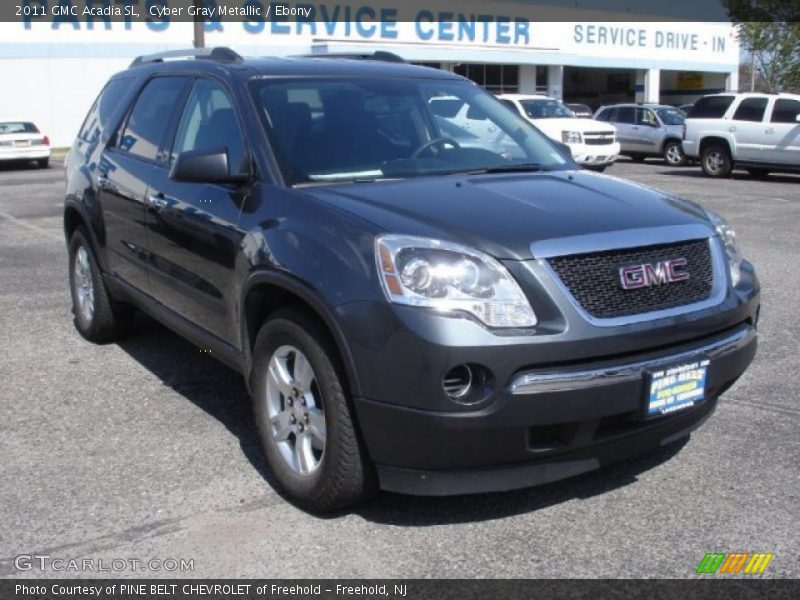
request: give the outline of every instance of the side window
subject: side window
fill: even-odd
[[[691,108],[687,118],[722,118],[734,100],[734,96],[707,96],[699,99]]]
[[[635,110],[633,107],[621,107],[617,109],[616,122],[627,124],[634,124]]]
[[[91,142],[107,127],[114,110],[118,108],[129,88],[131,81],[130,79],[117,79],[109,82],[104,88],[89,111],[85,120],[79,132],[78,137],[84,141]]]
[[[616,113],[616,109],[603,109],[595,118],[595,120],[607,122],[614,121],[613,115]]]
[[[800,113],[800,101],[789,99],[777,99],[772,112],[771,121],[773,123],[785,123],[798,124],[797,118]]]
[[[743,121],[758,122],[763,120],[765,110],[768,102],[768,98],[746,98],[741,103],[736,110],[733,116],[733,120]]]
[[[118,147],[122,150],[139,157],[151,160],[158,160],[158,152],[171,123],[187,81],[185,77],[157,77],[149,82],[139,96],[131,112],[124,130],[118,142]]]
[[[220,85],[205,79],[198,79],[194,85],[188,99],[179,124],[172,152],[172,158],[183,152],[195,150],[210,150],[225,148],[228,154],[228,162],[231,173],[237,174],[247,172],[247,155],[243,136],[237,120],[235,110],[227,94]]]
[[[644,125],[648,126],[656,124],[656,120],[653,112],[648,109],[636,109],[636,125]]]

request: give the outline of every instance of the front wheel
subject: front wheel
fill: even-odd
[[[607,166],[608,165],[601,165],[599,166],[587,166],[586,168],[593,171],[600,173],[602,173],[606,170]]]
[[[372,466],[360,441],[337,364],[335,351],[323,329],[316,321],[300,311],[282,310],[269,319],[258,334],[255,345],[251,384],[255,417],[261,442],[271,471],[281,489],[297,504],[312,511],[328,511],[354,504],[371,494],[376,487]]]
[[[717,178],[728,177],[732,170],[732,163],[730,155],[728,151],[724,146],[714,144],[704,147],[701,153],[701,164],[703,172],[708,176]]]
[[[45,158],[37,160],[38,167],[42,169],[45,169],[49,168],[50,160],[49,158]]]
[[[681,142],[677,140],[670,140],[664,144],[663,156],[666,163],[671,166],[682,166],[686,164],[686,157],[683,151]]]

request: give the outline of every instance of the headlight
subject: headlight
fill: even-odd
[[[740,282],[742,257],[738,245],[735,232],[731,225],[721,216],[711,211],[706,211],[709,218],[715,226],[716,231],[724,246],[729,265],[732,283],[735,286]]]
[[[491,257],[474,249],[451,243],[424,238],[396,235],[383,235],[376,238],[376,254],[379,273],[384,291],[392,303],[432,308],[440,311],[469,314],[491,328],[518,328],[536,326],[537,319],[528,301],[517,283],[500,263]]]
[[[562,131],[562,142],[569,144],[582,144],[582,136],[580,132],[572,131]]]

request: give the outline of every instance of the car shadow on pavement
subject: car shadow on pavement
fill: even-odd
[[[800,183],[800,177],[789,174],[771,174],[761,178],[756,178],[745,172],[734,171],[731,176],[731,179],[764,183]],[[658,171],[658,175],[680,176],[705,179],[712,182],[716,180],[706,177],[700,168],[683,167],[683,168],[668,170],[662,170]]]
[[[371,522],[401,526],[419,527],[496,519],[534,511],[571,500],[595,496],[636,482],[639,475],[665,462],[679,452],[689,438],[684,439],[633,459],[563,481],[517,491],[451,497],[420,497],[382,492],[373,499],[352,509],[316,516],[320,518],[336,518],[353,513]],[[239,441],[242,452],[262,478],[280,495],[264,458],[257,434],[243,377],[149,317],[137,313],[134,333],[118,346],[167,385],[224,425]]]

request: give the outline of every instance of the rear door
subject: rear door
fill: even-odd
[[[776,98],[773,103],[765,130],[765,148],[764,153],[768,162],[783,165],[800,167],[800,121],[797,120],[800,115],[800,100],[785,98]]]
[[[633,152],[640,151],[638,141],[635,135],[636,133],[634,129],[635,113],[634,107],[625,106],[616,108],[616,113],[612,122],[616,125],[618,130],[617,137],[621,145],[623,151]]]
[[[650,108],[636,108],[636,122],[634,126],[635,137],[639,140],[639,144],[643,153],[660,153],[660,143],[663,133],[660,123],[655,114]]]
[[[199,323],[216,337],[235,347],[239,334],[234,330],[232,313],[236,310],[234,272],[236,251],[241,239],[237,225],[242,205],[249,192],[249,186],[174,181],[169,177],[171,163],[180,152],[226,148],[232,171],[242,173],[250,172],[250,157],[236,106],[228,89],[217,80],[198,78],[194,82],[177,124],[169,161],[155,166],[154,184],[149,191],[150,201],[147,217],[148,231],[152,260],[151,272],[153,293],[156,299],[171,310],[194,323]]]
[[[148,189],[153,179],[158,161],[163,159],[161,149],[167,133],[184,96],[189,80],[185,77],[154,77],[143,87],[122,126],[101,156],[98,168],[97,187],[104,224],[108,266],[112,274],[144,293],[151,293],[148,269],[149,258],[145,219]]]
[[[761,162],[768,160],[765,151],[765,144],[767,137],[765,131],[765,122],[766,110],[769,99],[765,97],[748,97],[743,99],[735,109],[728,130],[733,135],[736,142],[735,160]]]

